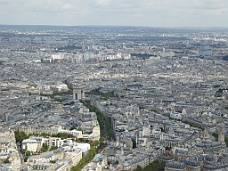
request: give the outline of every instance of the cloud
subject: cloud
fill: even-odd
[[[43,24],[66,25],[131,25],[154,26],[194,26],[219,26],[228,26],[228,23],[225,22],[228,17],[228,0],[38,0],[0,0],[0,24]]]
[[[97,3],[100,5],[106,5],[111,1],[109,0],[97,0]]]
[[[69,4],[64,4],[62,8],[64,10],[70,10],[75,8],[74,5],[67,3]]]

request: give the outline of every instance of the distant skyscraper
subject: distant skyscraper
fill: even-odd
[[[212,50],[210,46],[209,45],[209,41],[206,40],[202,42],[200,48],[198,52],[198,56],[201,57],[203,57],[205,59],[210,59],[212,56]]]

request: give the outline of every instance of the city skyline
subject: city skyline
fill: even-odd
[[[58,171],[75,170],[118,171],[146,170],[183,171],[192,170],[196,171],[207,170],[213,171],[228,170],[228,83],[228,28],[174,28],[95,26],[74,26],[70,27],[60,26],[28,25],[0,25],[0,151],[0,171],[35,171],[39,170],[48,171],[53,170]]]
[[[92,25],[132,26],[163,27],[228,27],[228,24],[224,22],[228,15],[228,1],[222,0],[194,0],[190,1],[184,0],[171,0],[173,1],[165,0],[161,1],[155,0],[114,0],[88,0],[84,1],[80,0],[47,0],[33,1],[24,0],[14,1],[0,0],[1,4],[0,11],[0,24],[13,25],[48,25],[69,26]]]

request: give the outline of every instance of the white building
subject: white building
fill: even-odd
[[[36,140],[32,139],[25,139],[27,140],[23,140],[22,145],[22,149],[25,149],[27,151],[36,152],[40,151],[41,147],[41,143]]]
[[[42,146],[45,141],[46,140],[47,142],[47,139],[45,139],[41,137],[29,137],[31,138],[22,141],[22,149],[26,149],[24,150],[34,152],[39,152]]]
[[[150,135],[150,126],[143,126],[142,136],[145,137],[149,137]]]

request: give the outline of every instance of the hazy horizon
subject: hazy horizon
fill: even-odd
[[[1,4],[0,9],[0,25],[38,25],[61,26],[132,26],[151,27],[192,28],[224,27],[228,27],[228,23],[225,22],[228,17],[228,0],[172,0],[103,0],[41,0],[37,1],[33,0],[0,0]]]
[[[136,27],[141,28],[139,27],[146,28],[162,28],[166,29],[167,27],[167,29],[171,28],[176,29],[180,28],[180,29],[184,28],[182,29],[189,29],[187,28],[194,29],[202,29],[206,28],[204,29],[216,28],[220,29],[221,27],[221,29],[226,28],[224,29],[228,28],[228,26],[220,26],[222,27],[216,26],[207,26],[209,27],[200,26],[202,27],[198,26],[199,27],[195,26],[196,27],[190,26],[184,26],[180,27],[176,26],[166,26],[162,27],[161,25],[161,27],[157,26],[146,26],[136,25],[138,26],[130,25],[88,25],[90,24],[86,25],[56,25],[52,24],[54,25],[48,24],[1,24],[0,22],[0,26],[45,26],[50,27],[48,26],[53,27],[132,27],[132,28]]]

